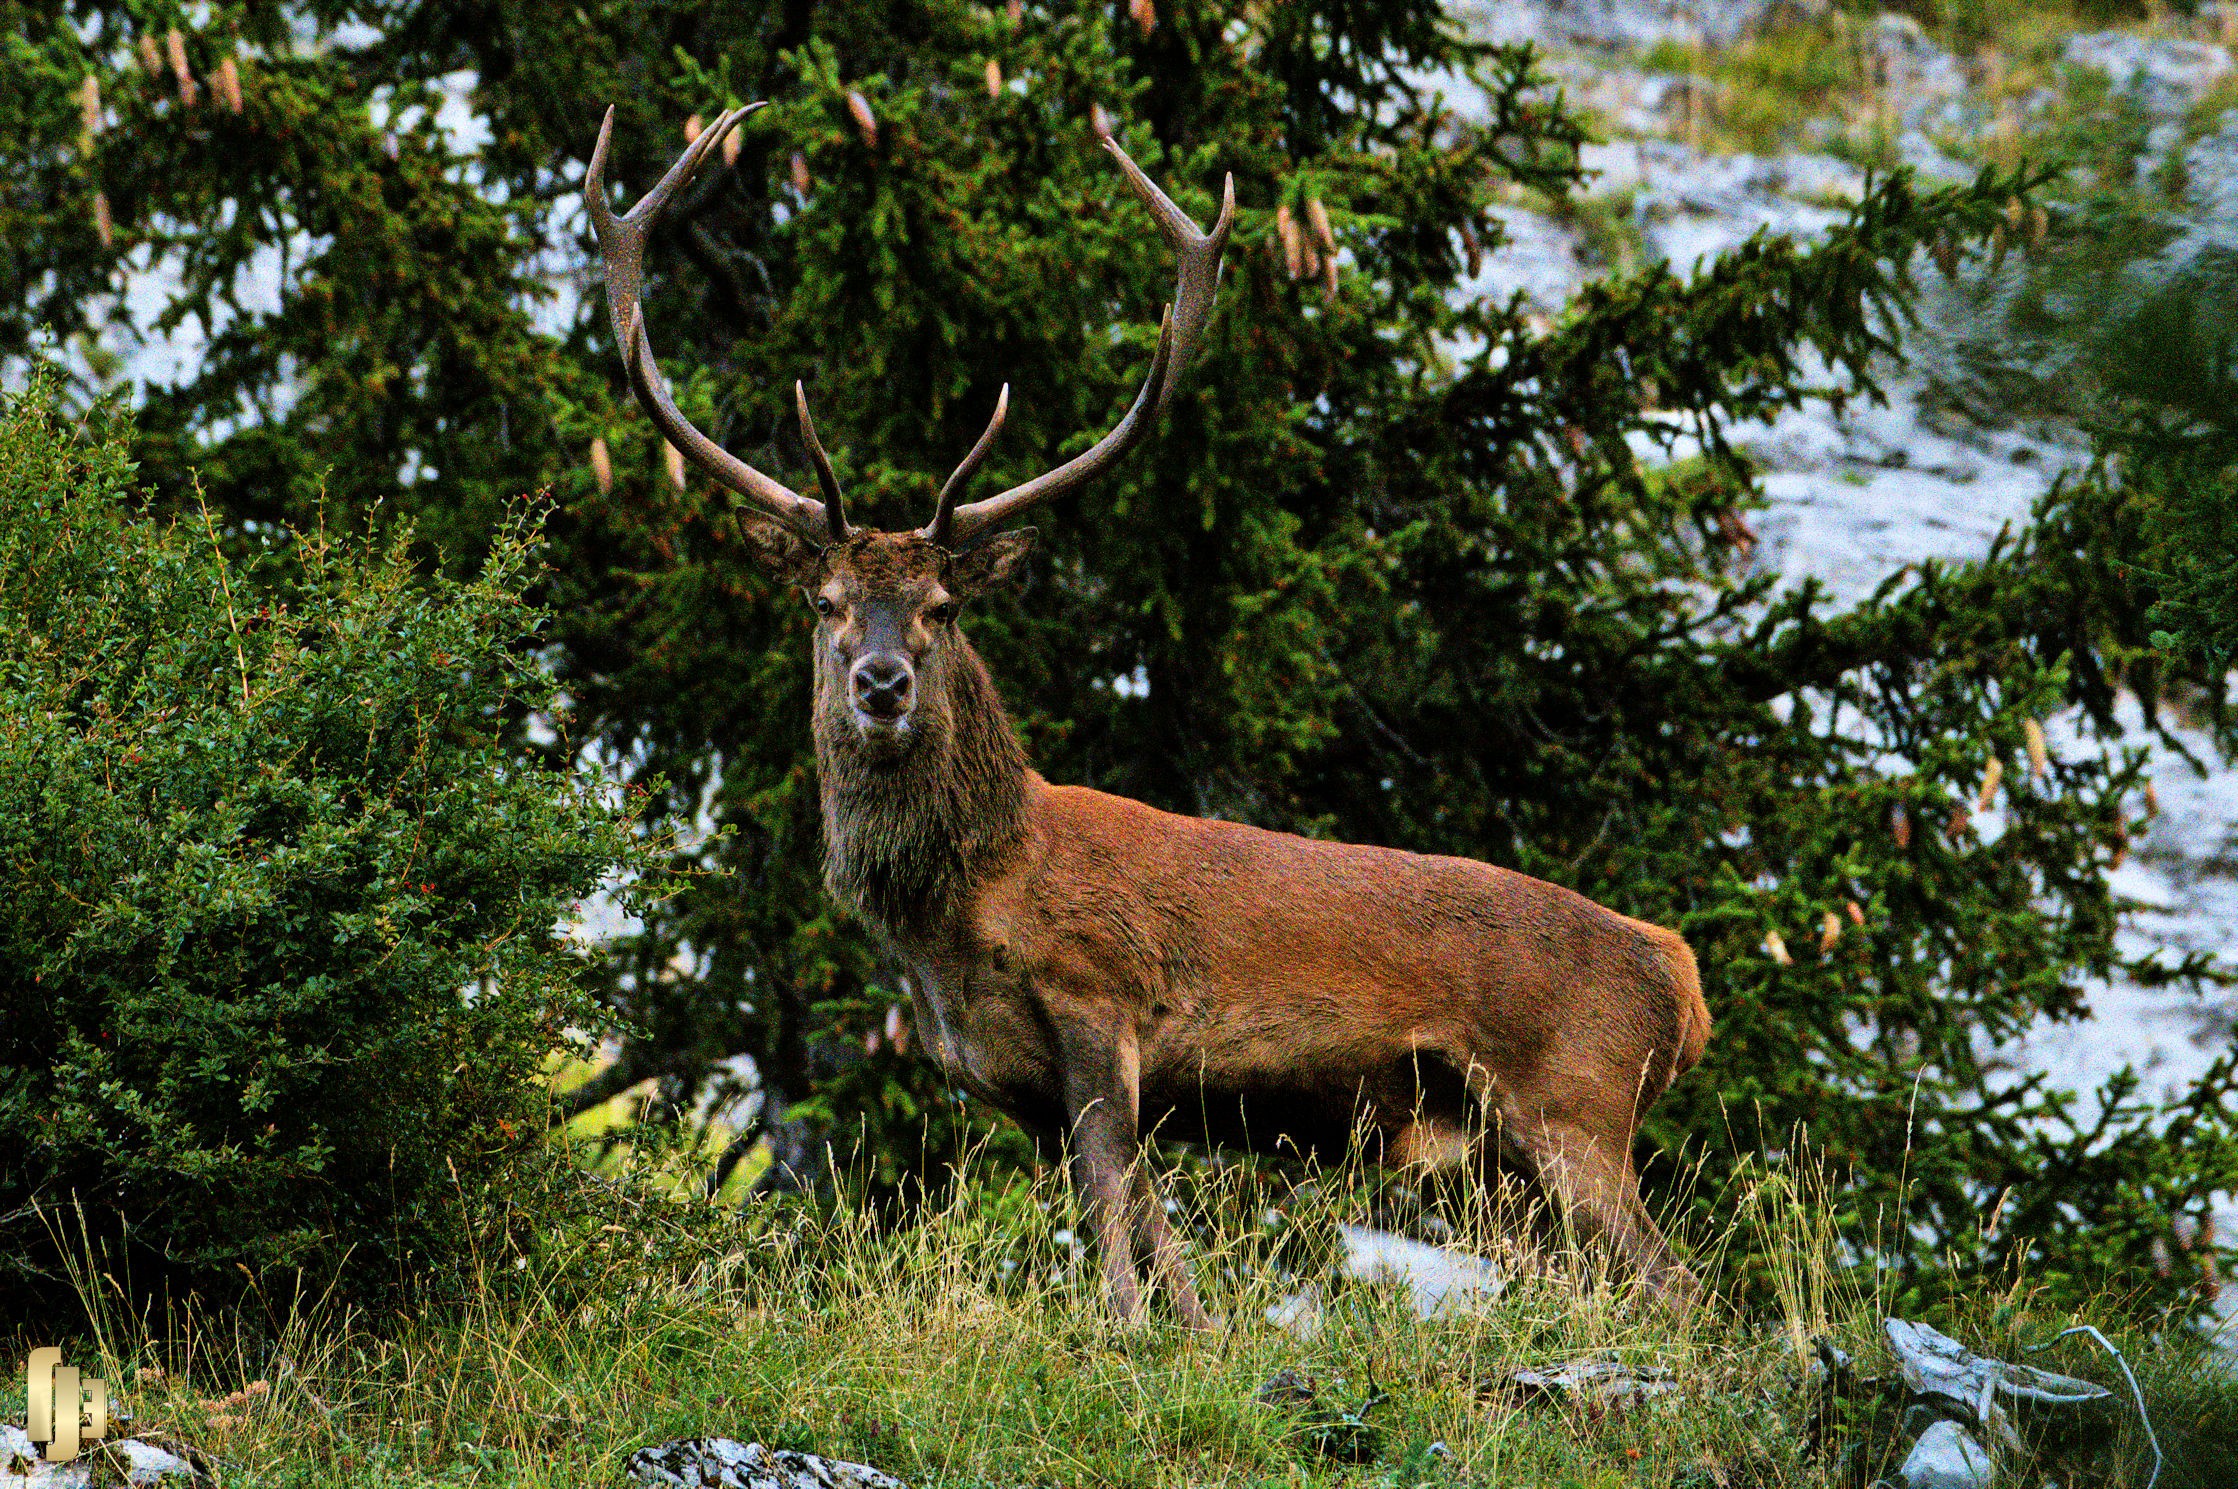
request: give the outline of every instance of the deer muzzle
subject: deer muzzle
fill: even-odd
[[[914,671],[906,658],[892,653],[873,653],[857,660],[850,672],[850,695],[856,710],[869,725],[875,728],[895,728],[905,723],[914,701]]]

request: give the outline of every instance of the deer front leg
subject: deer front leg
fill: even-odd
[[[1138,1157],[1136,1062],[1132,1039],[1103,1029],[1075,1028],[1060,1035],[1066,1115],[1071,1129],[1073,1178],[1097,1241],[1110,1303],[1124,1324],[1138,1324],[1143,1316],[1142,1292],[1136,1267],[1132,1193]]]

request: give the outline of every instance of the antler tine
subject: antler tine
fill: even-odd
[[[1009,384],[1005,383],[1000,390],[994,411],[986,430],[941,488],[934,518],[918,535],[945,549],[951,545],[951,531],[956,500],[988,456],[1005,421],[1009,396]]]
[[[607,109],[586,175],[584,196],[604,262],[610,320],[630,382],[642,406],[665,437],[701,470],[775,519],[813,541],[826,541],[829,530],[824,504],[798,494],[734,456],[696,429],[679,411],[655,362],[644,328],[641,302],[644,250],[652,230],[670,199],[686,184],[727,133],[764,104],[759,102],[726,112],[687,147],[663,177],[633,208],[618,217],[610,209],[604,175],[616,111]]]
[[[1178,281],[1174,305],[1176,338],[1181,352],[1173,359],[1172,372],[1176,374],[1186,365],[1187,354],[1195,348],[1214,301],[1222,251],[1233,224],[1236,207],[1232,173],[1224,178],[1222,205],[1210,234],[1199,231],[1192,219],[1177,206],[1111,138],[1102,143],[1118,161],[1138,199],[1149,209],[1168,245],[1179,257]],[[1175,382],[1170,377],[1160,396],[1156,410],[1161,412]]]
[[[1175,298],[1162,323],[1158,349],[1143,387],[1122,421],[1092,447],[1056,469],[985,500],[953,509],[945,525],[949,546],[967,544],[1002,521],[1099,476],[1145,436],[1170,393],[1173,380],[1193,352],[1212,307],[1218,281],[1221,255],[1235,216],[1233,176],[1226,179],[1221,210],[1210,233],[1203,232],[1139,168],[1114,139],[1106,138],[1103,145],[1118,160],[1132,190],[1148,209],[1179,261]]]
[[[841,489],[829,458],[816,433],[802,383],[796,379],[796,402],[803,439],[812,459],[824,497],[824,511],[830,539],[833,543],[843,542],[849,535]]]

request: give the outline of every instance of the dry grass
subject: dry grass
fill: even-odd
[[[114,1288],[83,1278],[96,1329],[74,1353],[152,1426],[211,1455],[225,1484],[613,1484],[632,1449],[677,1436],[725,1434],[873,1463],[919,1485],[1261,1483],[1774,1486],[1865,1482],[1892,1473],[1893,1417],[1861,1407],[1849,1414],[1854,1459],[1811,1449],[1813,1339],[1831,1337],[1873,1374],[1885,1366],[1875,1272],[1849,1264],[1826,1207],[1779,1173],[1760,1176],[1731,1197],[1729,1234],[1696,1239],[1695,1256],[1715,1281],[1721,1245],[1748,1240],[1769,1305],[1741,1313],[1714,1298],[1682,1323],[1581,1259],[1525,1251],[1475,1207],[1447,1205],[1429,1224],[1504,1260],[1513,1279],[1498,1298],[1423,1320],[1396,1285],[1328,1277],[1340,1220],[1362,1213],[1359,1175],[1280,1189],[1285,1213],[1270,1214],[1265,1176],[1236,1169],[1188,1184],[1200,1277],[1232,1325],[1209,1337],[1162,1325],[1120,1332],[1102,1309],[1092,1262],[1069,1242],[1070,1197],[1054,1181],[965,1184],[949,1206],[909,1227],[878,1229],[857,1215],[696,1210],[648,1188],[612,1187],[609,1210],[523,1256],[492,1257],[464,1300],[379,1324],[280,1298],[222,1317],[125,1318]],[[1510,1369],[1587,1354],[1672,1367],[1683,1384],[1676,1396],[1629,1410],[1520,1402],[1499,1388]],[[2183,1350],[2130,1340],[2171,1440],[2238,1425],[2238,1396]],[[2017,1286],[1937,1320],[1980,1348],[2006,1353],[2068,1321],[2031,1312],[2027,1287]],[[2143,1484],[2141,1442],[2100,1423],[2110,1454],[2052,1444],[2025,1482]],[[1303,1340],[1266,1323],[1267,1310],[1315,1277],[1325,1284],[1320,1332]],[[1286,1366],[1320,1382],[1320,1414],[1257,1404],[1259,1386]],[[1363,1463],[1322,1451],[1373,1392],[1377,1450]],[[2048,1357],[2059,1369],[2119,1380],[2080,1348]]]

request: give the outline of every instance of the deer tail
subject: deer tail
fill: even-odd
[[[1667,931],[1666,945],[1679,1002],[1678,1013],[1679,1034],[1672,1076],[1674,1080],[1699,1062],[1705,1052],[1712,1028],[1711,1016],[1702,992],[1696,957],[1682,937]]]

